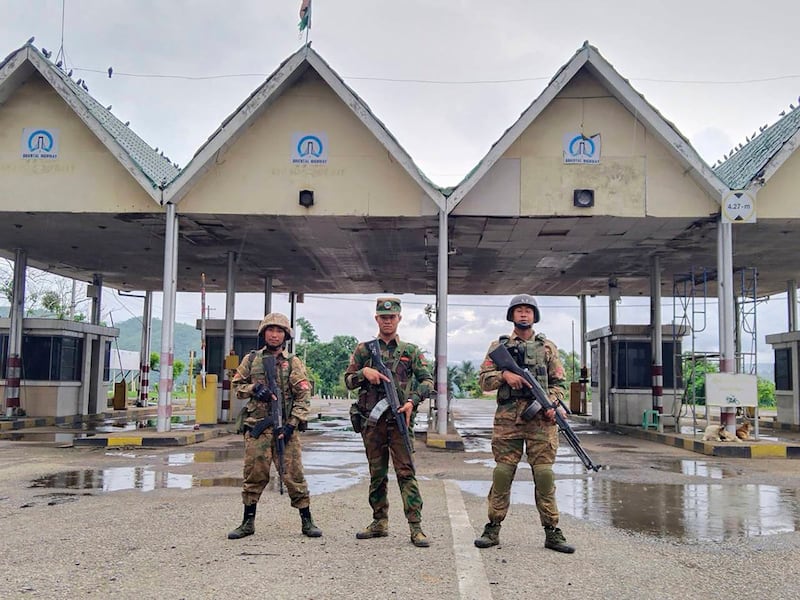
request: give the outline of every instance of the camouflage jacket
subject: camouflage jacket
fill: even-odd
[[[290,355],[284,350],[276,358],[276,374],[283,401],[283,414],[285,422],[296,427],[302,422],[307,421],[310,404],[311,389],[305,365],[300,358]],[[247,414],[244,419],[244,424],[251,426],[263,419],[269,412],[268,402],[260,402],[251,396],[253,388],[258,383],[266,385],[266,377],[262,360],[266,350],[263,348],[247,354],[238,367],[231,381],[231,390],[239,399],[250,398],[245,407]]]
[[[511,353],[523,357],[524,364],[548,392],[549,400],[564,400],[566,389],[566,374],[560,359],[556,345],[542,334],[537,334],[527,341],[513,334],[491,343],[479,372],[479,382],[482,390],[487,391],[497,390],[497,411],[495,417],[495,424],[502,423],[525,429],[533,429],[542,427],[542,421],[538,417],[528,426],[519,418],[530,398],[530,394],[525,390],[514,390],[502,379],[502,373],[488,355],[501,343],[505,343]]]
[[[401,341],[397,335],[388,344],[378,338],[383,362],[392,373],[400,402],[411,400],[415,408],[433,392],[433,379],[430,369],[422,351],[416,345]],[[372,357],[364,342],[357,345],[351,357],[350,362],[345,372],[345,384],[348,389],[359,389],[359,408],[365,412],[369,412],[383,395],[382,385],[373,385],[362,375],[363,367],[372,367]]]

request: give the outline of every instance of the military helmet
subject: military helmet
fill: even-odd
[[[513,297],[510,301],[508,306],[506,320],[513,323],[513,311],[515,307],[524,305],[532,307],[534,314],[534,323],[540,322],[540,313],[536,299],[532,296],[528,294],[521,294]]]
[[[273,325],[280,327],[285,331],[287,340],[292,339],[293,334],[289,318],[280,313],[274,312],[266,315],[261,322],[259,326],[257,335],[260,339],[268,326]]]

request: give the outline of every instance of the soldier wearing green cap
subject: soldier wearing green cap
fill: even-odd
[[[367,417],[372,409],[384,398],[383,382],[389,380],[372,366],[372,356],[363,341],[355,348],[345,375],[345,383],[348,389],[359,390],[358,400],[350,410],[355,430],[361,433],[370,469],[369,501],[373,514],[373,522],[355,535],[359,540],[388,536],[388,466],[390,453],[397,478],[406,518],[409,524],[411,542],[418,547],[429,547],[429,542],[421,527],[422,501],[412,462],[391,411],[386,410],[374,424],[369,424]],[[377,337],[383,362],[391,372],[401,406],[400,410],[409,424],[412,413],[433,390],[433,378],[423,353],[416,345],[399,340],[397,331],[401,318],[401,300],[394,297],[377,298],[375,316],[379,329]]]

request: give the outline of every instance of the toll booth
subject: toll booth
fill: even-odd
[[[800,331],[791,331],[766,336],[766,342],[773,346],[774,358],[775,393],[777,411],[777,422],[783,424],[800,425],[800,387],[797,382],[800,377]]]
[[[644,411],[653,409],[651,327],[647,325],[613,325],[587,332],[587,340],[590,346],[590,381],[592,418],[600,422],[642,426]],[[667,325],[662,327],[663,397],[664,415],[672,415],[676,388],[682,393],[680,361],[682,341],[686,329]]]
[[[230,348],[224,348],[223,343],[225,331],[225,319],[207,319],[206,324],[206,373],[216,375],[218,406],[222,405],[223,391],[223,372],[225,368],[226,359],[229,355]],[[261,320],[234,320],[234,336],[233,349],[236,357],[235,366],[252,350],[263,346],[263,341],[257,338],[257,331]],[[233,419],[241,409],[243,402],[230,395],[230,415]],[[201,322],[199,319],[196,324],[197,329],[201,330]],[[234,368],[232,360],[228,359],[228,365]]]
[[[57,417],[98,414],[107,409],[110,384],[112,342],[118,337],[120,329],[74,321],[40,318],[24,318],[21,350],[20,407],[28,417]],[[10,318],[1,318],[0,323],[0,394],[5,398],[7,382],[7,365]]]

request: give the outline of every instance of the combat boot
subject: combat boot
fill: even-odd
[[[474,545],[479,548],[488,548],[499,544],[499,533],[501,526],[501,522],[490,522],[485,525],[482,535],[478,538],[474,540]]]
[[[388,536],[388,519],[375,519],[371,524],[361,531],[356,534],[356,539],[369,539],[379,537],[384,537]]]
[[[321,530],[316,526],[310,513],[310,509],[307,507],[299,510],[302,524],[302,534],[308,537],[320,537],[323,535]]]
[[[558,552],[567,553],[575,553],[575,548],[567,544],[564,536],[560,528],[551,526],[545,526],[545,547]]]
[[[239,527],[228,533],[228,539],[238,539],[255,534],[254,533],[254,522],[257,504],[253,504],[249,505],[244,505],[244,511],[243,520]]]
[[[419,547],[429,547],[430,543],[427,537],[422,530],[420,523],[409,523],[410,531],[410,539],[414,546]]]

